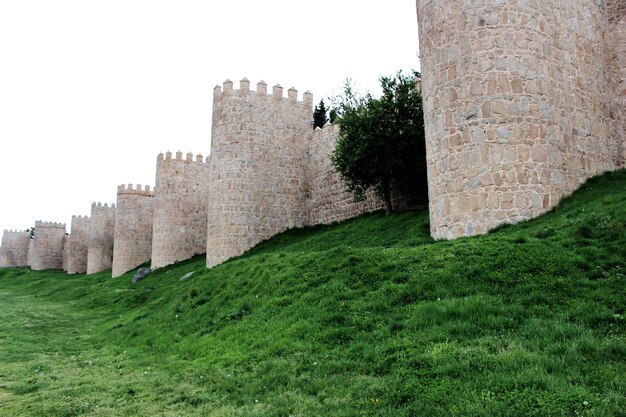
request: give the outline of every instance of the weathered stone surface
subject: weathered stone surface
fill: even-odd
[[[626,108],[626,3],[622,0],[587,1],[535,0],[417,0],[423,75],[420,85],[424,98],[431,223],[431,234],[437,239],[482,233],[500,224],[534,217],[550,209],[590,176],[624,165]],[[148,190],[119,187],[117,217],[112,210],[97,223],[94,209],[89,228],[88,273],[109,267],[111,223],[115,223],[112,271],[114,277],[152,258],[154,267],[166,265],[206,251],[208,267],[240,254],[262,240],[291,227],[331,222],[383,207],[371,193],[366,202],[354,203],[328,159],[338,136],[337,126],[311,131],[313,96],[306,92],[301,102],[292,87],[284,98],[282,86],[276,84],[269,95],[265,82],[258,83],[254,92],[245,78],[235,90],[230,80],[214,90],[212,147],[211,158],[158,156],[156,196]],[[24,258],[24,246],[28,246],[26,262],[36,269],[54,268],[81,269],[71,265],[72,242],[82,241],[74,231],[69,239],[38,221],[41,232],[38,237],[0,248],[0,264],[15,263],[9,256]],[[409,208],[412,203],[394,195],[399,206]],[[11,246],[20,246],[20,255],[8,255]]]
[[[543,213],[579,186],[586,178],[624,165],[624,110],[626,106],[626,36],[623,0],[610,0],[605,2],[546,0],[511,1],[417,0],[428,163],[431,233],[436,238],[449,238],[482,233],[502,223],[519,221]],[[478,197],[484,193],[490,197],[484,200]]]
[[[273,94],[267,94],[267,84],[260,82],[255,91],[250,91],[248,80],[242,80],[239,90],[233,90],[233,83],[227,80],[222,87],[215,87],[214,92],[208,208],[207,266],[211,267],[227,259],[241,254],[261,241],[289,228],[304,226],[307,221],[306,203],[307,187],[305,173],[307,141],[311,134],[312,94],[305,93],[302,101],[297,101],[297,91],[291,88],[287,97],[283,97],[283,88],[279,85],[273,86]]]
[[[88,240],[90,219],[86,216],[72,216],[71,231],[69,238],[69,246],[67,254],[67,274],[73,274],[86,273],[87,271]]]
[[[0,248],[0,267],[28,266],[28,250],[30,239],[30,231],[3,230],[2,240]]]
[[[181,152],[177,152],[174,159],[169,151],[165,155],[161,154],[157,157],[156,180],[156,187],[154,201],[154,219],[152,243],[152,268],[157,268],[183,260],[206,252],[207,224],[209,197],[209,164],[203,160],[202,154],[195,157],[189,152],[184,159]]]
[[[63,255],[62,266],[62,270],[66,272],[68,271],[69,259],[69,257],[70,237],[68,233],[66,233],[63,240]]]
[[[359,202],[355,202],[351,193],[347,192],[345,184],[338,173],[334,171],[330,156],[335,147],[340,127],[332,125],[327,125],[322,129],[315,129],[309,142],[307,161],[307,173],[309,188],[309,192],[307,200],[308,225],[323,224],[344,220],[366,212],[384,208],[383,202],[372,193],[368,193],[366,200]]]
[[[223,88],[215,87],[214,94],[212,149],[209,161],[208,200],[207,266],[211,267],[229,258],[239,255],[259,242],[289,228],[338,221],[369,211],[383,208],[383,203],[370,192],[365,201],[355,203],[351,194],[347,193],[345,184],[331,166],[330,154],[335,147],[339,128],[331,125],[312,131],[312,94],[305,93],[302,101],[297,101],[297,91],[292,88],[284,99],[282,87],[274,86],[272,95],[267,95],[267,85],[261,81],[254,92],[249,89],[249,82],[243,79],[238,90],[233,90],[233,82],[225,81]],[[400,209],[414,208],[419,202],[395,186],[394,205]]]
[[[103,206],[101,203],[92,203],[88,239],[87,274],[93,274],[108,269],[112,267],[116,209],[113,203],[110,207],[106,202]]]
[[[135,189],[130,183],[128,186],[122,185],[118,187],[117,208],[115,219],[114,244],[112,271],[112,276],[116,277],[150,260],[151,256],[153,227],[154,192],[147,185],[143,190],[139,184]]]
[[[33,270],[62,269],[63,265],[63,254],[66,225],[61,223],[37,221],[35,224],[34,238],[29,243],[29,264]]]

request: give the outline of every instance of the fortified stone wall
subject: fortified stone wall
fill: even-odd
[[[117,195],[117,209],[115,219],[114,241],[112,271],[112,276],[116,277],[151,259],[153,224],[154,192],[150,190],[150,186],[146,185],[143,190],[138,183],[135,189],[131,183],[127,186],[119,185]]]
[[[483,1],[479,0],[417,0],[428,163],[431,234],[436,238],[453,238],[481,233],[502,223],[518,221],[539,215],[552,207],[590,176],[624,165],[623,138],[617,135],[619,122],[611,109],[612,96],[610,63],[607,51],[607,17],[597,3],[586,0],[508,0]]]
[[[62,269],[63,265],[63,246],[66,228],[66,224],[58,223],[37,221],[35,225],[35,236],[32,240],[32,247],[29,247],[29,251],[30,265],[33,270]]]
[[[310,190],[307,203],[309,218],[308,225],[324,224],[347,219],[368,212],[384,208],[383,202],[372,193],[368,193],[366,200],[359,202],[354,202],[352,194],[346,191],[346,186],[338,173],[334,170],[330,157],[335,147],[339,132],[339,126],[328,124],[322,129],[317,128],[312,134],[308,150],[308,165],[307,174]]]
[[[307,187],[305,174],[308,145],[307,140],[311,135],[312,95],[308,92],[304,93],[303,101],[297,101],[298,92],[293,88],[288,91],[287,97],[283,97],[283,88],[279,85],[274,86],[272,94],[267,94],[267,85],[263,82],[258,83],[256,91],[251,91],[249,80],[242,79],[239,90],[233,90],[233,82],[227,81],[214,89],[212,139],[210,165],[207,248],[207,266],[211,267],[227,259],[241,254],[261,241],[289,228],[305,225],[308,219],[306,204]]]
[[[416,0],[419,25],[428,167],[431,233],[436,239],[478,234],[504,223],[529,219],[550,209],[592,175],[624,166],[626,155],[626,0]],[[206,251],[209,268],[288,228],[342,220],[384,206],[372,193],[366,202],[354,203],[328,158],[337,140],[338,128],[334,126],[311,132],[313,96],[307,91],[300,102],[293,87],[284,98],[282,86],[276,85],[270,95],[263,81],[251,92],[249,80],[242,79],[237,91],[230,80],[214,89],[211,157],[205,162],[191,154],[157,157],[157,196],[148,188],[118,187],[118,209],[93,205],[89,233],[77,225],[68,241],[63,224],[36,222],[35,239],[4,242],[0,251],[0,264],[27,263],[34,269],[64,268],[71,272],[96,272],[111,266],[115,277],[151,259],[156,268]],[[392,197],[405,210],[416,204],[399,194]]]
[[[30,232],[26,231],[4,230],[0,250],[0,267],[28,266],[28,250],[30,239]]]
[[[31,238],[28,245],[28,253],[27,260],[28,266],[32,266],[32,261],[34,258],[34,251],[35,253],[34,244],[34,239]]]
[[[87,216],[72,216],[71,229],[71,233],[69,239],[69,245],[67,265],[67,274],[83,274],[87,272],[87,264],[90,218]]]
[[[63,244],[63,256],[62,267],[63,271],[67,272],[68,270],[69,258],[69,250],[70,238],[69,234],[66,233],[64,237]]]
[[[611,68],[611,83],[612,100],[609,110],[617,121],[614,136],[622,138],[622,158],[626,160],[626,1],[622,0],[608,0],[606,6],[606,11],[608,22],[607,34],[608,36],[608,45],[607,49],[608,57],[608,61],[612,63]]]
[[[155,268],[181,261],[206,252],[208,192],[209,172],[209,164],[203,160],[203,155],[197,155],[194,160],[193,153],[187,153],[185,160],[179,150],[173,160],[171,152],[157,155],[156,188],[154,200],[154,215],[152,245],[152,267]]]
[[[91,214],[89,226],[87,264],[87,274],[93,274],[108,269],[112,267],[115,224],[115,203],[109,207],[107,203],[103,204],[93,202],[91,208]]]

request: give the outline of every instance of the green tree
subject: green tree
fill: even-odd
[[[382,96],[378,99],[369,94],[362,96],[357,95],[348,79],[345,84],[343,95],[336,98],[334,105],[337,110],[340,132],[336,147],[331,157],[334,167],[338,171],[357,200],[362,200],[367,189],[372,187],[385,203],[387,213],[394,211],[392,197],[392,187],[396,186],[411,189],[421,201],[427,202],[426,161],[422,101],[421,94],[416,87],[416,78],[420,75],[410,76],[399,72],[393,77],[380,77]]]
[[[313,129],[317,128],[315,127],[323,128],[328,121],[327,112],[323,99],[321,99],[319,105],[315,107],[313,115]]]
[[[337,109],[331,108],[329,112],[329,115],[330,123],[334,124],[336,122],[338,115]]]

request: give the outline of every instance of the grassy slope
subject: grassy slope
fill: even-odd
[[[190,416],[495,416],[626,415],[626,347],[624,313],[626,299],[626,170],[593,179],[555,210],[539,219],[500,229],[488,235],[449,242],[433,242],[428,236],[428,220],[425,212],[387,216],[374,214],[333,226],[287,232],[214,269],[206,271],[201,257],[159,270],[136,286],[128,284],[132,273],[113,280],[105,273],[87,277],[16,269],[0,270],[0,416],[109,416],[113,415]],[[197,271],[188,281],[178,281],[188,271]]]

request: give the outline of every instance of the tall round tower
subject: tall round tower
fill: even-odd
[[[88,244],[90,218],[87,216],[72,216],[71,229],[71,233],[69,239],[69,246],[67,256],[67,274],[84,274],[87,270]]]
[[[154,215],[152,249],[152,267],[156,268],[184,260],[206,252],[209,165],[200,154],[195,156],[190,152],[183,158],[182,152],[178,151],[173,159],[171,151],[157,156],[156,187],[154,202]]]
[[[30,265],[33,270],[62,269],[63,265],[63,253],[66,225],[61,223],[37,221],[35,225],[34,239],[31,239],[32,245],[29,244],[29,254],[28,256]]]
[[[153,225],[154,192],[150,190],[150,185],[143,188],[138,183],[135,189],[131,183],[127,186],[119,185],[117,195],[117,209],[115,219],[114,244],[113,251],[112,276],[116,277],[150,260],[151,256]]]
[[[267,94],[267,84],[259,82],[255,91],[250,91],[250,81],[242,79],[238,90],[233,89],[233,83],[227,80],[221,89],[218,85],[214,90],[212,140],[209,164],[210,176],[208,208],[207,266],[211,267],[233,256],[238,256],[261,241],[289,228],[305,225],[307,220],[306,202],[307,188],[305,171],[308,142],[311,133],[312,107],[312,95],[306,91],[301,102],[297,99],[298,93],[294,88],[288,90],[287,97],[283,97],[283,88],[279,85],[274,86],[271,94]]]
[[[584,0],[417,0],[426,132],[431,228],[432,237],[445,239],[481,233],[502,223],[524,220],[544,213],[591,176],[623,165],[622,138],[615,136],[615,117],[610,110],[609,54],[606,43],[606,17],[601,3]]]
[[[11,266],[28,266],[28,249],[30,238],[30,231],[24,231],[4,230],[2,238],[2,242],[0,248],[0,267]]]
[[[91,209],[91,214],[89,227],[87,267],[87,274],[93,274],[111,268],[112,264],[115,222],[115,203],[110,206],[106,203],[104,205],[93,202]]]
[[[608,34],[609,49],[612,53],[610,57],[612,65],[613,96],[613,100],[610,110],[615,115],[619,122],[615,124],[615,132],[614,136],[622,138],[622,158],[626,160],[626,1],[622,0],[606,0],[605,3],[607,18],[609,23],[606,27]]]

